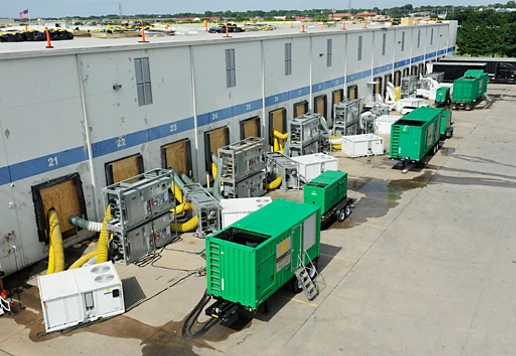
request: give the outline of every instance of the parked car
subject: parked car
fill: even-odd
[[[210,28],[208,31],[210,33],[225,33],[226,31],[226,24],[220,24],[215,27]],[[232,32],[230,33],[237,32],[244,32],[246,31],[242,28],[237,26],[236,24],[229,23],[227,24],[228,30],[228,32]]]

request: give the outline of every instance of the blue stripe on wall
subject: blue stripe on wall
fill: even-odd
[[[81,146],[49,155],[6,166],[0,168],[0,185],[2,185],[81,162],[87,160],[87,150]],[[190,117],[185,119],[102,141],[91,144],[94,158],[126,149],[152,141],[194,129],[194,118]],[[202,114],[198,116],[199,127],[254,111],[262,109],[262,99],[252,101],[212,112]],[[310,91],[310,86],[300,88],[264,98],[266,107],[270,106],[308,95]],[[384,72],[392,70],[393,64],[387,64],[376,68],[349,75],[346,78],[348,83],[355,81]],[[415,57],[394,63],[394,68],[396,68],[440,55],[455,51],[455,45],[447,49],[429,53],[424,56]],[[318,92],[338,86],[344,85],[344,77],[340,77],[312,85],[312,92]]]
[[[86,148],[82,146],[48,155],[36,158],[26,161],[10,165],[9,166],[9,170],[12,182],[19,180],[35,175],[40,174],[57,169],[65,167],[70,165],[79,163],[87,159],[87,152]]]

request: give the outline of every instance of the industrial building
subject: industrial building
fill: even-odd
[[[252,136],[262,136],[272,145],[272,129],[285,132],[286,120],[311,111],[321,113],[332,126],[333,105],[343,100],[365,97],[369,82],[376,82],[375,93],[383,93],[388,81],[399,87],[402,77],[425,72],[426,63],[455,52],[457,22],[451,21],[417,26],[386,26],[340,29],[300,33],[299,29],[271,34],[202,37],[197,39],[185,38],[152,39],[149,43],[139,43],[134,39],[100,42],[94,39],[78,39],[60,44],[53,49],[46,49],[42,43],[3,43],[0,47],[0,123],[1,127],[0,166],[1,228],[0,265],[7,276],[42,259],[49,253],[44,218],[49,208],[59,208],[63,216],[78,215],[97,222],[103,216],[102,187],[162,166],[186,173],[201,184],[208,183],[212,152],[225,145]],[[70,246],[84,238],[62,217],[61,226],[66,237],[64,246]]]

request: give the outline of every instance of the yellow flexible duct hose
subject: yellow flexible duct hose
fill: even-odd
[[[273,133],[274,137],[277,137],[278,139],[285,140],[288,138],[288,133],[286,133],[282,134],[282,133],[276,130],[274,130]]]
[[[108,247],[107,249],[108,242],[107,223],[106,219],[103,220],[101,230],[98,242],[97,251],[97,259],[96,263],[98,264],[102,263],[107,262],[108,256]]]
[[[278,138],[274,137],[274,152],[278,152],[279,150],[279,142]]]
[[[173,189],[174,195],[176,199],[179,203],[183,203],[183,195],[181,190],[179,186],[175,184],[173,184]]]
[[[171,212],[177,215],[182,213],[188,210],[192,209],[192,207],[191,203],[187,202],[181,204],[176,206],[176,208],[170,209],[170,213]]]
[[[58,215],[56,211],[52,209],[48,214],[50,231],[49,233],[50,237],[49,260],[49,266],[54,268],[47,270],[47,274],[64,271],[65,264],[64,255],[63,239],[61,234]]]
[[[81,267],[86,263],[96,256],[97,256],[97,251],[93,251],[83,256],[74,262],[69,268],[70,270],[72,269],[76,269]]]
[[[332,148],[336,150],[341,150],[342,148],[343,147],[339,144],[334,144],[336,145],[332,145]]]
[[[213,179],[216,179],[218,171],[218,168],[216,164],[214,163],[216,162],[212,162],[212,166],[211,167],[212,171],[212,175]]]
[[[48,262],[47,273],[45,274],[50,274],[54,273],[55,267],[54,251],[53,250],[52,241],[50,241],[49,246],[49,258]]]
[[[198,223],[198,216],[196,215],[189,220],[183,223],[173,224],[171,224],[171,229],[174,231],[183,233],[186,232],[192,231],[197,227]]]
[[[107,221],[111,219],[111,207],[109,204],[105,213],[105,218],[102,223],[102,226],[98,242],[97,251],[97,259],[96,263],[98,264],[102,263],[107,262],[108,258],[108,238]]]
[[[281,185],[282,179],[282,175],[279,175],[277,178],[268,184],[268,189],[271,190],[276,189]]]

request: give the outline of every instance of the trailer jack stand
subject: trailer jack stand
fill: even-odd
[[[264,311],[263,311],[265,315],[268,315],[270,311],[269,312],[268,305],[268,301],[265,301],[264,304]]]

